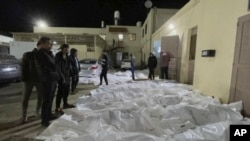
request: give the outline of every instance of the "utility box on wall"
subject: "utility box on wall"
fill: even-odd
[[[202,50],[202,57],[215,57],[215,52],[217,51],[213,50]]]

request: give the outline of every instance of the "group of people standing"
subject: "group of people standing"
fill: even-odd
[[[160,54],[159,65],[160,63],[160,79],[168,79],[168,68],[170,60],[170,54],[166,51],[162,50]],[[154,80],[155,78],[155,69],[157,66],[157,60],[156,55],[155,57],[153,53],[150,53],[149,56],[148,61],[148,65],[149,73],[148,77],[150,80]]]
[[[170,54],[166,51],[162,50],[160,54],[159,65],[160,63],[160,79],[168,79],[168,68],[170,60]],[[106,85],[108,85],[107,73],[108,71],[108,60],[107,53],[105,52],[103,52],[100,59],[100,63],[102,67],[102,70],[100,76],[100,81],[99,85],[102,85],[103,78],[105,81]],[[152,53],[149,54],[148,62],[148,66],[149,72],[148,79],[153,80],[155,79],[155,70],[157,66],[157,60],[156,56]],[[131,74],[132,80],[135,80],[135,57],[134,57],[131,52],[130,56],[130,60]]]
[[[64,113],[62,108],[72,108],[76,106],[68,103],[68,96],[70,92],[70,83],[71,85],[71,92],[74,93],[78,82],[78,75],[80,70],[80,66],[77,57],[77,50],[73,48],[70,51],[70,55],[68,55],[69,51],[69,44],[62,44],[59,49],[61,50],[54,56],[51,50],[52,46],[52,42],[50,38],[46,37],[41,37],[37,43],[37,47],[33,51],[24,53],[22,61],[22,81],[24,82],[22,106],[23,112],[22,119],[24,123],[27,119],[27,111],[29,98],[32,92],[33,87],[36,87],[38,97],[37,98],[37,104],[36,111],[37,115],[40,115],[40,108],[41,110],[41,125],[45,126],[49,126],[51,120],[57,117],[52,112],[52,106],[55,93],[57,87],[56,102],[56,107],[55,111],[56,115],[61,115]],[[61,102],[63,99],[63,105],[61,109]]]

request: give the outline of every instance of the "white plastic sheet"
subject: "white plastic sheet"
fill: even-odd
[[[132,76],[131,71],[128,70],[124,72],[118,71],[120,72],[116,72],[108,73],[107,76],[109,84],[118,84],[129,81],[132,81]],[[84,84],[91,84],[98,85],[100,82],[100,78],[98,77],[80,77],[79,79],[79,83]],[[141,71],[135,71],[135,79],[147,79],[148,77],[148,70],[145,70]]]
[[[48,141],[103,141],[145,141],[193,141],[197,140],[202,141],[208,140],[219,141],[228,141],[228,128],[230,124],[250,124],[249,120],[243,118],[239,111],[242,109],[242,103],[239,102],[228,105],[224,104],[220,104],[219,100],[207,96],[203,96],[197,91],[193,91],[190,86],[176,83],[171,83],[168,81],[144,81],[136,82],[128,81],[118,84],[113,83],[107,86],[103,86],[91,91],[91,96],[83,96],[78,99],[76,108],[66,111],[67,115],[62,116],[61,118],[55,121],[42,133],[36,138],[41,139],[45,139]],[[117,79],[122,75],[116,75]],[[126,71],[124,75],[126,76]]]

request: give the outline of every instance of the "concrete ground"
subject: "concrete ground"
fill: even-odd
[[[39,131],[39,132],[43,131],[43,129],[40,125],[40,119],[36,117],[35,116],[35,111],[37,99],[34,99],[29,101],[28,115],[30,117],[28,122],[24,124],[22,124],[20,119],[22,115],[22,110],[21,101],[13,103],[0,105],[0,140],[9,140],[12,135],[12,140],[16,140],[14,139],[13,138],[14,134],[21,130],[28,129],[34,131],[35,129]],[[69,96],[69,103],[71,104],[75,104],[78,97],[82,97],[81,96],[90,94],[90,90],[91,90],[98,87],[91,84],[87,84],[89,85],[78,85],[77,88],[78,92],[72,95],[71,93]],[[53,102],[53,106],[52,110],[56,109],[55,108],[55,99]],[[29,131],[24,131],[27,132],[31,132]],[[35,94],[37,93],[32,93]]]

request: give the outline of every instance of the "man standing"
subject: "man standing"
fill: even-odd
[[[134,76],[135,68],[135,58],[132,54],[131,52],[130,56],[131,70],[132,76],[132,80],[135,80],[135,74]]]
[[[157,60],[155,56],[154,57],[153,53],[148,54],[150,55],[148,59],[148,64],[149,72],[149,76],[148,76],[150,80],[154,80],[155,77],[154,72],[155,67],[156,69],[157,64]]]
[[[162,49],[160,56],[160,61],[161,75],[161,79],[168,79],[168,66],[170,61],[170,57],[169,53],[163,50]]]
[[[77,56],[77,49],[73,48],[71,49],[70,50],[70,56],[72,69],[71,76],[71,92],[72,94],[76,92],[77,92],[76,89],[77,83],[78,85],[79,77],[79,73],[81,69],[80,70],[80,66]]]
[[[103,52],[101,58],[100,63],[101,61],[102,69],[100,76],[100,84],[98,85],[102,85],[102,79],[104,78],[106,85],[108,85],[107,75],[108,67],[108,60],[107,56],[105,52]]]
[[[59,78],[59,76],[57,72],[56,73],[55,60],[53,54],[51,51],[52,45],[52,41],[47,37],[41,37],[38,42],[37,45],[41,48],[37,51],[35,61],[35,66],[38,74],[39,82],[42,88],[42,92],[43,98],[41,116],[41,121],[42,119],[41,125],[46,127],[49,126],[51,118],[51,114],[52,106],[53,99],[56,87],[57,81]]]
[[[70,80],[71,64],[71,60],[69,56],[68,55],[69,45],[67,44],[62,44],[60,47],[61,51],[57,53],[55,57],[56,69],[59,75],[58,87],[56,99],[56,107],[55,112],[61,114],[63,114],[64,113],[60,107],[61,103],[62,98],[63,100],[63,108],[73,108],[76,106],[69,104],[68,103],[68,97],[70,89]]]
[[[27,110],[30,96],[34,87],[36,88],[37,94],[37,100],[36,115],[39,116],[42,103],[42,95],[41,86],[39,85],[37,72],[35,66],[35,61],[34,63],[35,56],[40,47],[40,45],[37,45],[37,48],[34,48],[33,51],[27,52],[23,54],[22,61],[22,65],[21,78],[23,82],[23,88],[22,107],[22,121],[24,124],[27,120]]]

